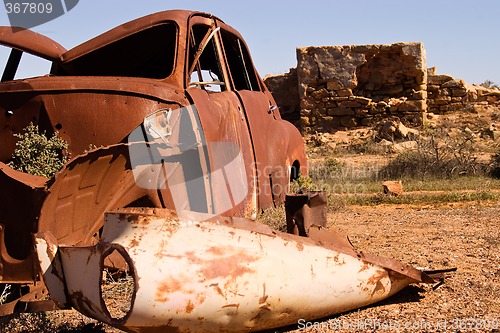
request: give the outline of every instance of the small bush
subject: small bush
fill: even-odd
[[[314,180],[318,180],[339,178],[342,174],[343,168],[345,165],[344,163],[334,158],[329,157],[320,163],[315,163],[311,165],[309,172],[309,177]]]
[[[278,207],[270,207],[265,210],[257,217],[257,221],[267,225],[273,229],[283,232],[286,232],[287,225],[286,224],[286,216],[284,206],[280,206]]]
[[[475,146],[471,137],[464,135],[457,138],[439,138],[431,135],[429,139],[421,139],[417,141],[417,149],[401,153],[380,171],[380,176],[384,179],[417,178],[450,178],[460,175],[471,175],[484,174],[485,170],[485,166],[478,162],[475,153]]]
[[[38,126],[31,123],[23,129],[23,133],[13,135],[20,139],[16,144],[16,148],[11,161],[8,165],[14,169],[34,175],[50,178],[66,163],[67,157],[64,153],[68,147],[68,143],[64,140],[58,137],[56,132],[52,137],[47,138],[45,132],[40,134]]]

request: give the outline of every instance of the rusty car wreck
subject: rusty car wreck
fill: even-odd
[[[247,47],[239,33],[211,14],[178,10],[156,13],[122,25],[70,50],[45,37],[28,30],[14,31],[8,27],[0,28],[0,43],[12,49],[0,86],[0,210],[0,283],[20,286],[13,300],[0,306],[0,314],[73,308],[86,315],[126,331],[225,332],[254,331],[296,323],[299,318],[315,319],[353,309],[385,299],[410,283],[433,283],[430,275],[399,262],[359,252],[344,237],[326,230],[316,214],[307,213],[318,196],[306,194],[303,204],[287,207],[289,233],[282,233],[254,221],[259,211],[286,201],[289,182],[308,171],[304,143],[297,129],[281,118],[274,99],[255,70]],[[7,165],[16,147],[17,136],[31,122],[49,135],[55,133],[68,142],[69,162],[51,179],[15,171]],[[132,280],[128,308],[119,314],[114,314],[103,299],[102,280],[105,268],[125,270]],[[24,51],[52,62],[49,74],[26,79],[14,79],[17,67]],[[307,280],[308,292],[302,288]]]

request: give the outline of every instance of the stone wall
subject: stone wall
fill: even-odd
[[[265,78],[266,84],[274,95],[283,117],[297,125],[303,132],[324,131],[341,128],[351,128],[374,125],[385,119],[399,118],[405,124],[411,126],[421,126],[425,112],[442,113],[467,108],[476,108],[494,104],[500,106],[500,91],[471,85],[447,75],[437,75],[434,68],[427,69],[424,45],[419,42],[385,45],[358,45],[307,47],[297,49],[297,69],[291,69],[289,73]]]
[[[264,77],[264,80],[268,88],[272,93],[279,107],[282,118],[287,120],[294,124],[295,126],[300,127],[300,101],[298,89],[298,83],[297,72],[295,68],[292,68],[289,73]]]
[[[490,105],[500,106],[500,90],[490,89],[483,87],[469,84],[462,80],[454,78],[449,75],[437,75],[435,67],[428,68],[428,82],[427,86],[428,96],[428,112],[438,114],[442,114],[451,111],[464,110],[477,111],[483,107],[492,106]]]
[[[303,129],[326,130],[342,127],[349,128],[371,125],[391,116],[396,116],[416,126],[422,122],[422,112],[426,110],[425,96],[427,73],[423,43],[398,43],[391,45],[332,46],[297,48],[298,69],[297,67],[301,115],[301,124]]]

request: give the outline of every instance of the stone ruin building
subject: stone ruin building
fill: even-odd
[[[480,86],[472,85],[448,75],[438,75],[434,68],[427,68],[424,44],[419,42],[384,45],[356,45],[307,47],[297,48],[297,68],[293,68],[286,74],[265,77],[266,84],[273,94],[280,108],[282,117],[292,122],[305,133],[313,131],[326,131],[374,125],[386,119],[398,118],[405,124],[411,126],[420,126],[428,113],[442,114],[450,111],[490,105],[500,106],[500,90],[484,88]]]

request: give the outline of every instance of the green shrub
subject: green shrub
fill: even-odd
[[[13,135],[19,138],[11,161],[8,165],[14,169],[34,175],[50,178],[66,163],[67,157],[64,153],[68,147],[68,143],[64,140],[57,136],[57,132],[52,135],[49,139],[44,132],[40,133],[37,125],[31,123],[24,129],[22,133]]]

